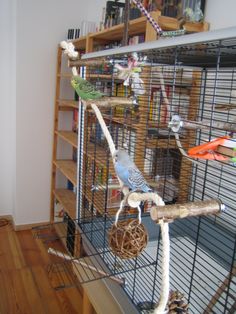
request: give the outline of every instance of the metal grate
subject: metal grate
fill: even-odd
[[[183,128],[179,130],[179,138],[184,150],[222,136],[229,135],[234,139],[236,112],[235,77],[236,55],[236,38],[226,38],[181,45],[164,45],[162,41],[159,47],[147,49],[147,45],[143,45],[143,51],[138,51],[139,59],[145,59],[141,75],[145,88],[145,95],[138,95],[138,104],[130,107],[117,106],[113,108],[102,109],[102,113],[117,148],[124,147],[144,175],[150,186],[162,196],[166,203],[171,203],[219,198],[227,206],[227,211],[216,217],[187,218],[170,224],[171,247],[171,288],[183,292],[190,304],[190,313],[235,313],[236,267],[236,251],[235,186],[234,181],[236,173],[235,163],[230,160],[226,162],[198,159],[197,163],[191,162],[180,153],[174,135],[168,124],[173,115],[178,115],[185,123],[193,121],[205,126],[200,128]],[[148,213],[151,204],[143,204],[143,221],[149,233],[149,243],[143,254],[136,259],[124,261],[113,255],[108,246],[107,239],[107,231],[114,220],[114,216],[119,204],[119,195],[117,183],[108,147],[92,111],[87,109],[84,116],[84,121],[88,131],[84,138],[84,156],[83,195],[83,203],[79,210],[80,217],[78,224],[82,231],[113,275],[125,273],[125,282],[124,289],[135,305],[147,302],[151,304],[158,301],[161,276],[160,259],[162,255],[162,247],[159,235],[159,228],[151,220]],[[120,49],[96,54],[105,58],[106,66],[90,66],[86,68],[87,78],[109,96],[119,96],[128,97],[134,95],[131,86],[123,86],[123,81],[118,78],[114,65],[118,64],[126,67],[131,54],[125,53]],[[169,113],[167,110],[160,80],[160,71],[163,76],[166,94],[170,103]],[[134,209],[127,208],[122,219],[135,215]],[[91,219],[88,223],[83,218],[88,211]],[[222,123],[230,125],[231,129],[222,128]]]

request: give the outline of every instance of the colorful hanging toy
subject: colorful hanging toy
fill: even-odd
[[[142,71],[140,66],[138,66],[138,57],[137,53],[133,53],[131,57],[128,58],[128,66],[124,67],[118,64],[115,64],[115,69],[118,71],[117,78],[125,81],[123,83],[124,86],[129,86],[131,83],[131,88],[135,95],[141,95],[145,94],[144,82],[143,81],[140,77],[140,75],[141,71]]]

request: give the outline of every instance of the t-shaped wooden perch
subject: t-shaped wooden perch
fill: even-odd
[[[182,218],[184,218],[194,216],[204,216],[212,214],[218,214],[225,210],[225,205],[221,203],[222,202],[218,199],[211,199],[213,200],[199,201],[191,202],[180,204],[169,205],[161,206],[153,206],[150,211],[150,215],[152,219],[153,220],[157,222],[160,220],[168,221],[169,222],[175,219]]]

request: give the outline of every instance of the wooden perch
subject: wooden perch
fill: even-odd
[[[101,99],[95,100],[90,100],[82,101],[87,105],[95,104],[100,108],[109,108],[117,106],[122,106],[126,107],[128,106],[132,106],[136,104],[136,100],[131,98],[121,97],[102,97]]]
[[[215,105],[215,109],[219,111],[230,110],[236,109],[236,103],[231,103],[227,104],[217,104]]]
[[[153,206],[150,211],[150,215],[152,219],[153,220],[157,222],[160,220],[164,219],[164,221],[170,221],[179,218],[184,218],[194,216],[198,216],[214,214],[218,214],[222,211],[224,210],[224,205],[218,199],[214,199],[212,200],[200,201],[190,202],[182,204],[178,204],[162,206]]]
[[[81,265],[83,267],[90,269],[90,270],[95,272],[101,275],[101,276],[108,277],[116,282],[120,284],[124,284],[124,281],[121,279],[111,275],[89,264],[84,262],[79,259],[75,259],[70,257],[70,256],[59,251],[52,249],[54,248],[49,248],[48,251],[49,254],[55,255],[59,257],[68,261],[70,261],[77,264]]]
[[[109,63],[109,61],[102,59],[100,60],[68,60],[68,66],[71,67],[90,66],[96,66],[103,65]]]
[[[211,127],[227,131],[232,132],[236,132],[236,124],[235,122],[229,123],[231,122],[227,122],[213,121],[212,125],[209,121],[202,120],[204,121],[198,121],[182,120],[183,124],[182,127],[188,129],[209,129],[209,127]]]

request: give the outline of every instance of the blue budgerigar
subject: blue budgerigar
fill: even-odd
[[[117,150],[114,156],[115,160],[115,169],[116,173],[119,178],[124,184],[126,186],[132,190],[133,191],[151,192],[152,191],[150,187],[148,185],[142,174],[130,157],[126,151],[122,149],[118,149],[120,150]]]

